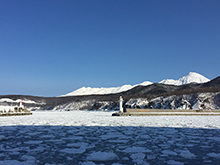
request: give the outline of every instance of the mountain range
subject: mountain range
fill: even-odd
[[[96,93],[93,92],[94,88],[82,88],[85,92],[80,95],[80,93],[76,94],[81,90],[76,90],[75,96],[68,95],[60,97],[42,97],[22,95],[0,95],[0,110],[8,109],[12,109],[17,106],[22,98],[25,108],[32,110],[63,110],[67,111],[74,110],[81,110],[85,109],[90,110],[117,110],[119,106],[119,96],[122,96],[124,100],[123,105],[124,108],[143,108],[166,109],[220,109],[220,76],[213,79],[209,81],[208,79],[197,73],[191,72],[187,75],[177,80],[163,80],[158,83],[153,83],[146,81],[143,83],[127,88],[127,86],[115,88],[101,88],[105,93],[97,93],[98,90],[96,88]],[[90,89],[89,95],[86,89]],[[121,88],[125,91],[119,92]],[[111,93],[116,92],[118,93]]]
[[[124,85],[120,87],[116,87],[104,88],[103,87],[99,88],[83,87],[76,90],[67,94],[63,95],[61,96],[63,97],[68,96],[72,96],[89,95],[108,94],[113,94],[123,92],[131,89],[135,87],[140,85],[143,86],[147,86],[153,84],[153,82],[148,81],[144,81],[144,82],[139,84],[133,85]],[[159,82],[159,83],[163,84],[176,85],[182,85],[192,83],[204,83],[210,81],[209,79],[198,73],[192,72],[189,73],[189,74],[177,80],[171,79],[165,79]]]

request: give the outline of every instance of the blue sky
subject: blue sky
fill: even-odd
[[[191,71],[199,73],[210,79],[220,76],[220,68],[219,64],[220,58],[220,0],[185,0],[183,1],[171,0],[67,0],[63,1],[59,0],[0,0],[0,57],[0,95],[11,94],[20,94],[40,96],[57,96],[65,94],[84,86],[97,87],[113,87],[128,84],[132,85],[146,81],[158,82],[166,78],[177,79],[187,74]]]

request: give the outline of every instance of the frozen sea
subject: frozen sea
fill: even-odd
[[[55,165],[130,165],[165,164],[172,165],[195,164],[220,164],[220,116],[137,116],[111,117],[112,112],[77,111],[65,112],[46,112],[38,111],[29,116],[16,116],[0,117],[0,165]]]

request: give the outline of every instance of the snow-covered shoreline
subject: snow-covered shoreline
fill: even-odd
[[[205,128],[220,129],[220,116],[140,116],[136,116],[128,117],[130,116],[113,117],[110,115],[114,112],[89,111],[61,111],[63,112],[55,111],[36,111],[30,116],[21,116],[1,117],[0,126],[24,125],[49,125],[54,126],[52,125],[71,126],[132,126],[155,127],[172,127],[181,128],[185,127],[194,128]]]

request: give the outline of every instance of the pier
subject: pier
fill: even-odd
[[[28,115],[32,115],[32,113],[30,112],[22,112],[20,113],[0,113],[0,117],[5,116],[17,116]]]
[[[170,115],[183,115],[187,116],[194,115],[220,115],[220,110],[189,110],[185,110],[167,109],[128,109],[130,108],[126,109],[126,112],[120,113],[120,116],[153,116]]]

